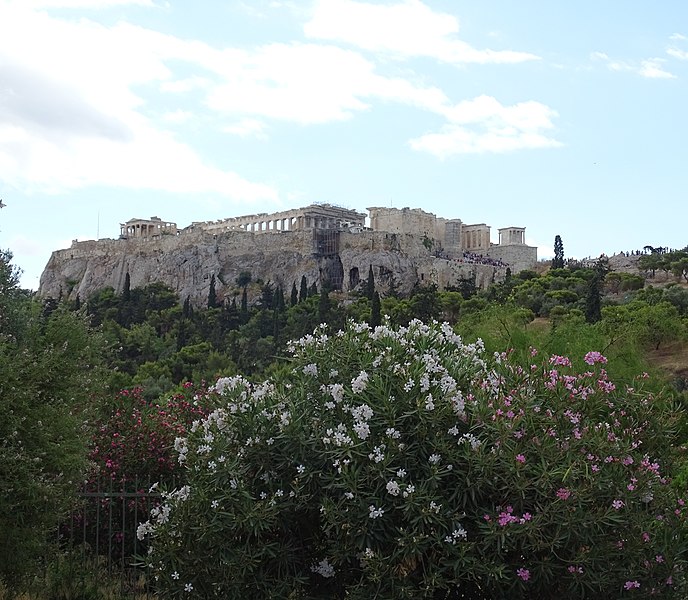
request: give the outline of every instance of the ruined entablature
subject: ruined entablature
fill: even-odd
[[[262,213],[229,218],[211,222],[195,222],[188,229],[200,229],[213,232],[239,230],[256,233],[296,231],[316,229],[351,230],[362,230],[365,226],[365,213],[328,204],[314,204],[302,208],[272,213]]]
[[[329,249],[331,245],[323,236],[336,232],[361,233],[365,230],[421,238],[426,249],[438,258],[478,260],[482,256],[513,265],[518,263],[522,267],[536,261],[536,249],[525,245],[525,227],[508,227],[499,229],[499,240],[496,244],[491,242],[491,227],[484,223],[468,224],[457,218],[447,219],[418,208],[368,207],[369,227],[366,227],[366,213],[324,203],[272,213],[261,213],[210,221],[196,222],[179,232],[175,223],[165,222],[156,216],[148,220],[133,219],[121,225],[121,239],[146,241],[152,239],[158,239],[165,234],[202,235],[210,233],[214,236],[227,232],[242,232],[252,234],[296,232],[313,232],[314,253],[320,255],[324,243]]]

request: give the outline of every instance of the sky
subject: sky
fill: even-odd
[[[555,235],[562,237],[565,257],[585,258],[654,246],[685,248],[688,180],[688,1],[580,0],[573,2],[542,0],[79,0],[0,0],[0,199],[0,248],[13,252],[13,263],[23,270],[21,286],[35,290],[52,251],[69,247],[73,239],[118,238],[122,222],[156,215],[181,227],[201,221],[328,203],[365,212],[370,206],[418,207],[442,217],[490,225],[495,244],[501,227],[526,227],[526,243],[538,247],[539,258],[552,257]]]

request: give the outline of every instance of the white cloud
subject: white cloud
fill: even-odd
[[[265,132],[266,124],[258,119],[246,118],[223,128],[225,132],[245,138],[252,137],[259,139],[266,139],[267,137]]]
[[[213,83],[206,77],[194,76],[191,77],[169,81],[163,81],[160,87],[161,91],[172,93],[185,93],[201,89],[207,88]]]
[[[277,191],[268,184],[248,181],[232,171],[232,164],[212,164],[165,128],[165,123],[182,123],[201,111],[215,111],[230,123],[224,130],[238,136],[264,137],[270,119],[310,125],[348,119],[382,101],[400,103],[444,116],[449,122],[442,131],[410,141],[412,147],[441,156],[462,152],[501,152],[518,148],[554,146],[558,143],[544,135],[554,113],[539,103],[524,103],[505,108],[495,100],[481,98],[454,106],[440,89],[403,77],[381,75],[376,64],[355,51],[317,43],[275,43],[251,49],[218,49],[199,41],[182,39],[122,22],[110,28],[87,19],[61,20],[31,6],[86,5],[88,0],[46,0],[17,3],[0,0],[0,80],[10,92],[0,95],[0,173],[4,182],[29,191],[56,192],[99,185],[194,193],[213,193],[241,201],[265,199],[278,202]],[[458,21],[449,15],[433,12],[417,0],[381,7],[348,0],[321,1],[308,28],[318,33],[318,11],[354,10],[355,14],[381,19],[395,16],[394,27],[384,28],[378,50],[401,51],[403,38],[413,24],[418,35],[410,37],[409,53],[451,61],[498,62],[535,57],[473,49],[457,39]],[[155,123],[144,114],[156,114],[153,94],[166,94],[166,110]],[[366,20],[360,45],[375,44]],[[354,35],[345,25],[339,33]],[[144,0],[119,3],[153,4]]]
[[[231,170],[231,165],[211,165],[190,147],[163,130],[158,129],[139,112],[145,101],[139,89],[173,80],[173,73],[165,61],[170,58],[197,60],[214,54],[206,45],[182,40],[123,23],[109,28],[84,19],[74,22],[50,17],[47,13],[28,10],[26,4],[13,4],[0,2],[0,62],[5,93],[0,96],[0,171],[3,181],[16,187],[54,193],[92,185],[102,185],[193,193],[215,193],[237,200],[277,199],[277,191],[267,184],[249,182]],[[185,117],[183,110],[173,108],[169,115],[178,120]]]
[[[385,53],[401,58],[420,57],[429,57],[448,63],[516,63],[540,58],[532,54],[508,50],[503,51],[479,50],[458,39],[459,20],[451,15],[434,11],[419,0],[403,0],[399,3],[382,5],[348,0],[317,0],[311,20],[303,28],[307,37],[344,42],[369,51]]]
[[[155,129],[143,121],[134,127],[134,136],[129,144],[102,138],[77,137],[60,143],[34,137],[27,131],[9,126],[0,126],[0,167],[5,181],[14,186],[28,190],[55,193],[68,189],[76,189],[94,185],[159,190],[181,193],[214,193],[245,201],[277,200],[277,192],[268,185],[249,182],[230,170],[205,164],[189,147],[175,140],[172,135]]]
[[[194,116],[192,112],[179,109],[164,113],[162,116],[163,121],[174,123],[183,123],[187,122],[193,118]]]
[[[641,60],[639,64],[631,62],[612,59],[605,53],[601,52],[593,52],[590,56],[592,60],[600,61],[604,62],[609,70],[620,72],[631,72],[647,78],[662,79],[672,79],[677,77],[662,67],[664,60],[660,58],[652,58]]]
[[[50,249],[47,244],[34,238],[29,238],[23,235],[14,235],[8,241],[8,246],[12,248],[12,252],[26,256],[40,256]]]
[[[561,146],[560,142],[545,133],[554,128],[552,119],[557,116],[557,112],[545,105],[534,101],[523,102],[510,106],[504,106],[494,98],[489,96],[481,96],[470,100],[461,102],[445,111],[448,122],[440,132],[426,134],[410,141],[410,146],[416,150],[428,152],[441,158],[463,154],[502,153],[521,149],[550,148]]]
[[[446,97],[438,88],[419,87],[404,79],[384,77],[376,73],[375,65],[355,52],[331,46],[293,43],[289,44],[270,44],[251,52],[240,50],[227,50],[223,52],[223,59],[214,67],[223,81],[208,94],[208,104],[212,109],[229,113],[297,122],[303,124],[313,124],[348,119],[356,112],[369,110],[373,98],[395,101],[437,111],[446,101]]]
[[[651,59],[642,60],[638,72],[641,76],[649,78],[673,79],[677,76],[665,70],[662,66],[663,60],[658,58],[653,58]]]
[[[682,50],[675,48],[670,48],[668,50],[667,48],[667,53],[671,56],[680,60],[688,60],[688,51]]]
[[[677,41],[683,41],[688,40],[688,37],[682,34],[678,33],[675,33],[670,36],[670,40]]]

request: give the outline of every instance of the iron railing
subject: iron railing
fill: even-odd
[[[140,523],[147,520],[151,509],[161,502],[161,494],[151,489],[151,482],[138,479],[123,481],[104,479],[86,483],[69,517],[59,528],[58,539],[60,547],[71,552],[80,551],[86,566],[96,564],[105,569],[110,577],[119,578],[122,591],[127,592],[143,587],[147,592],[151,586],[141,562],[147,551],[147,544],[137,538],[137,529]]]

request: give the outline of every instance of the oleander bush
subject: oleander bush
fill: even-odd
[[[219,379],[214,388],[221,403],[175,442],[179,462],[185,469],[186,485],[163,491],[164,501],[139,528],[139,537],[148,539],[151,547],[145,559],[164,598],[562,598],[685,597],[686,507],[669,483],[677,416],[666,399],[643,392],[644,374],[630,386],[616,386],[605,371],[606,358],[595,351],[573,360],[563,356],[539,357],[534,349],[527,364],[518,364],[508,355],[485,356],[481,343],[465,344],[448,325],[413,323],[398,329],[349,323],[345,330],[332,335],[324,327],[292,344],[293,360],[290,375],[255,385],[239,377]]]
[[[60,539],[64,546],[85,544],[93,556],[106,555],[111,560],[130,562],[133,554],[142,547],[133,533],[138,523],[152,507],[159,504],[158,494],[149,492],[152,482],[180,482],[184,474],[177,460],[173,445],[176,438],[185,435],[192,422],[207,415],[207,405],[217,404],[204,385],[196,386],[187,382],[176,394],[153,401],[146,400],[142,388],[123,389],[100,408],[100,414],[93,424],[93,432],[88,453],[91,469],[81,490],[82,498],[81,506],[75,507],[59,528]]]

